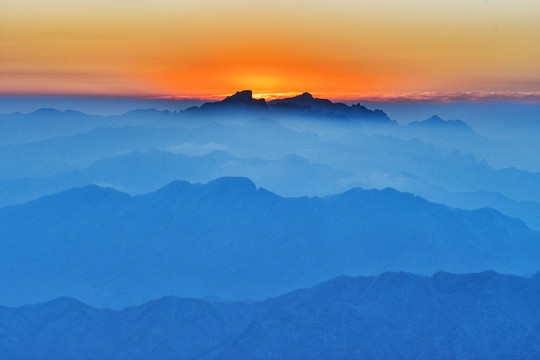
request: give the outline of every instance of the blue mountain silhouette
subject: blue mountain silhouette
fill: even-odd
[[[260,299],[316,283],[337,275],[375,274],[385,271],[408,271],[424,274],[440,271],[467,272],[491,269],[508,273],[525,274],[540,268],[540,234],[529,230],[520,220],[510,218],[490,209],[472,211],[453,209],[395,190],[364,190],[357,188],[338,195],[321,198],[284,198],[257,187],[247,178],[221,178],[203,185],[176,181],[154,192],[133,197],[114,190],[93,185],[74,189],[24,204],[0,209],[0,238],[5,239],[0,245],[0,282],[11,291],[0,293],[0,303],[11,304],[41,301],[60,296],[72,296],[98,306],[125,306],[168,294],[194,297],[215,296],[234,299]]]

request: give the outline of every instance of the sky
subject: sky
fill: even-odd
[[[367,98],[476,98],[507,97],[540,100],[540,0],[498,0],[372,0],[294,1],[141,0],[2,0],[0,4],[0,95],[72,95],[191,98],[218,98],[242,89],[252,89],[256,95],[270,97],[307,91],[334,99]]]

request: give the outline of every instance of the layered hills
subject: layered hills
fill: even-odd
[[[284,198],[256,186],[247,178],[221,178],[203,185],[177,181],[151,193],[134,196],[94,185],[73,189],[20,205],[0,208],[0,284],[11,291],[0,293],[0,303],[11,305],[41,301],[60,296],[72,296],[94,305],[119,307],[138,303],[164,295],[199,297],[211,295],[229,299],[261,299],[313,284],[338,275],[376,274],[385,271],[407,271],[428,275],[437,271],[467,272],[489,270],[518,274],[530,273],[540,268],[540,233],[529,230],[522,221],[507,217],[491,209],[461,210],[429,202],[417,196],[392,190],[365,190],[358,188],[333,196],[317,197]]]

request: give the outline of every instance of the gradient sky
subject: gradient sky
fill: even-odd
[[[248,88],[259,94],[269,94],[309,91],[333,98],[391,96],[398,94],[482,92],[489,93],[513,92],[540,93],[540,1],[526,0],[499,1],[495,0],[370,0],[298,1],[134,0],[2,0],[0,4],[0,94],[50,94],[213,97]]]

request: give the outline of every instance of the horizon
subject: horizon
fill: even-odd
[[[269,101],[292,97],[307,93],[311,94],[314,98],[328,99],[334,102],[340,102],[348,104],[353,104],[361,102],[380,103],[398,103],[402,104],[413,103],[468,103],[507,102],[530,104],[540,103],[540,91],[505,92],[489,91],[440,92],[434,91],[391,93],[375,93],[371,94],[361,93],[328,93],[305,90],[304,91],[263,93],[253,91],[253,98]],[[0,93],[0,98],[29,98],[102,99],[147,100],[159,100],[205,102],[219,101],[240,91],[251,90],[249,88],[221,94],[212,94],[202,95],[198,94],[188,95],[134,95],[112,94],[70,94],[52,93],[48,94],[30,93]]]
[[[460,94],[441,99],[427,96],[421,99],[413,99],[406,97],[397,99],[367,98],[339,99],[308,91],[296,93],[264,94],[254,93],[253,98],[264,98],[268,101],[280,98],[292,97],[307,92],[318,98],[328,98],[332,101],[344,103],[350,106],[358,103],[370,109],[379,109],[383,111],[392,119],[401,124],[428,119],[433,115],[437,115],[446,120],[453,120],[458,119],[477,129],[485,128],[494,123],[520,123],[520,119],[528,118],[535,121],[540,118],[540,101],[533,101],[527,98],[503,97],[484,93],[482,97],[476,94],[473,100]],[[7,115],[15,113],[29,114],[37,110],[50,108],[61,111],[71,110],[81,112],[88,115],[107,116],[122,115],[130,111],[152,109],[159,111],[180,112],[192,106],[200,106],[206,102],[213,102],[222,100],[226,97],[235,94],[233,93],[204,98],[152,97],[86,96],[66,95],[62,96],[40,95],[0,95],[0,115]]]

